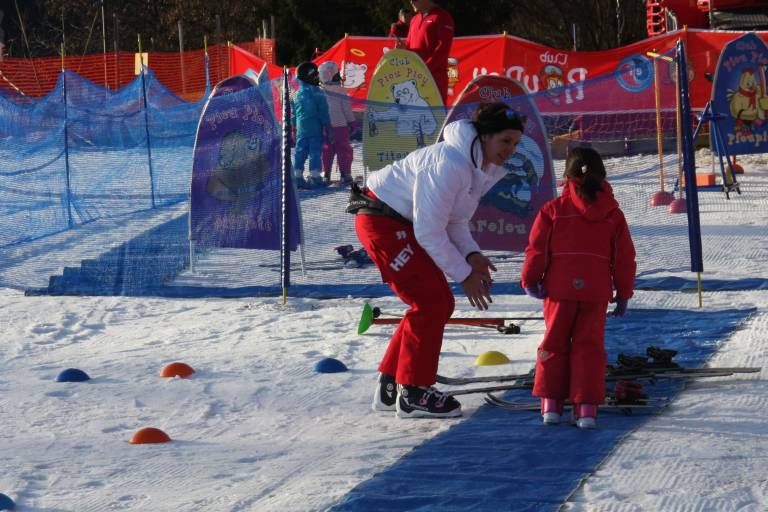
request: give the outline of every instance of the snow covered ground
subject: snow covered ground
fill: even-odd
[[[38,512],[69,511],[319,511],[333,506],[356,485],[387,468],[419,444],[471,416],[482,404],[482,395],[463,397],[465,419],[408,421],[369,411],[376,366],[393,328],[375,325],[364,337],[355,334],[363,299],[290,299],[285,307],[276,299],[179,299],[104,297],[25,297],[15,290],[0,290],[0,468],[0,491],[15,499],[18,510]],[[570,511],[756,511],[768,509],[768,422],[764,419],[768,392],[768,291],[704,292],[704,309],[757,308],[756,312],[723,344],[709,364],[720,366],[762,366],[762,373],[691,383],[671,404],[628,436],[561,508]],[[768,218],[765,207],[768,171],[765,159],[744,159],[743,195],[728,202],[711,194],[701,196],[706,279],[768,278]],[[443,374],[460,375],[527,372],[544,328],[539,321],[522,322],[523,333],[511,341],[503,336],[457,325],[446,330],[440,369]],[[676,291],[638,291],[630,308],[698,309],[697,295]],[[492,313],[539,316],[541,304],[524,296],[496,296]],[[134,445],[127,443],[135,431],[147,425],[163,429],[174,442],[158,445]],[[190,379],[162,379],[158,375],[164,364],[182,360],[197,370]],[[502,367],[474,367],[474,357],[487,350],[502,350],[513,362]],[[340,374],[316,374],[312,366],[322,357],[340,358],[351,370]],[[93,379],[85,383],[55,383],[58,372],[71,366],[85,370]],[[391,296],[372,301],[386,311],[399,314],[403,307]],[[474,315],[466,301],[457,300],[457,315]]]

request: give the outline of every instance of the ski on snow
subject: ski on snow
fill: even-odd
[[[731,376],[735,373],[753,373],[759,369],[750,368],[742,369],[738,368],[722,369],[702,369],[703,370],[719,370],[717,371],[711,371],[699,372],[693,371],[701,369],[678,369],[678,371],[672,371],[638,374],[630,374],[608,375],[605,381],[634,380],[647,380],[656,381],[661,380],[684,379],[705,378]],[[504,384],[496,386],[490,386],[463,388],[446,391],[444,393],[451,396],[502,391],[517,389],[529,389],[533,387],[533,378],[528,378],[519,380],[510,384]],[[748,370],[745,372],[732,371],[734,370]]]
[[[738,373],[756,373],[761,371],[761,367],[728,367],[694,368],[675,366],[655,367],[644,370],[632,370],[624,368],[608,367],[605,378],[610,381],[639,379],[650,380],[659,380],[667,378],[704,377],[711,377],[728,376]],[[456,386],[479,383],[521,381],[520,385],[533,380],[534,373],[532,369],[529,373],[471,377],[450,377],[437,375],[436,381],[441,384]]]
[[[606,365],[606,380],[610,381],[643,379],[648,380],[656,380],[668,378],[684,378],[728,376],[737,373],[756,373],[761,371],[762,367],[720,367],[700,368],[684,367],[672,361],[678,351],[650,346],[646,348],[646,356],[619,354],[616,365]],[[524,374],[514,374],[472,377],[449,377],[437,375],[436,379],[438,383],[455,386],[478,383],[515,381],[516,385],[529,386],[534,377],[534,370]]]
[[[666,397],[638,398],[626,402],[610,397],[606,397],[605,403],[599,406],[600,409],[617,409],[626,414],[631,414],[633,409],[646,409],[667,406],[670,400]],[[512,401],[505,400],[488,393],[485,398],[486,403],[505,409],[511,410],[536,411],[540,410],[540,400]],[[572,404],[566,403],[564,409],[572,409]]]

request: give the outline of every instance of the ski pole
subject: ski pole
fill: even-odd
[[[483,318],[461,317],[453,317],[446,322],[449,324],[455,324],[473,326],[493,329],[503,334],[520,334],[520,326],[513,324],[505,325],[506,320],[543,320],[543,318],[537,317],[505,317]],[[367,303],[363,306],[363,311],[358,328],[358,334],[364,334],[372,324],[398,324],[401,320],[403,316],[384,313],[377,307],[372,307]],[[383,315],[391,318],[380,318]]]

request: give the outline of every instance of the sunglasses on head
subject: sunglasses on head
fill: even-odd
[[[505,116],[510,120],[520,120],[524,124],[527,120],[527,116],[525,113],[519,112],[511,108],[504,111]]]

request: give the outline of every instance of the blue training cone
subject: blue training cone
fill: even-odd
[[[56,379],[57,382],[81,382],[91,380],[87,373],[79,369],[73,368],[68,368],[59,373]]]
[[[4,494],[0,492],[0,510],[15,510],[15,502],[11,498]]]
[[[316,372],[321,373],[336,373],[348,371],[348,368],[340,361],[336,359],[332,358],[324,358],[316,363],[314,368]]]

